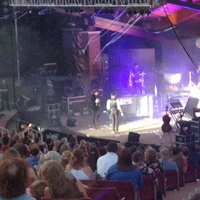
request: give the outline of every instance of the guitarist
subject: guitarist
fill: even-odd
[[[142,94],[142,91],[144,87],[144,73],[141,73],[139,69],[139,66],[136,62],[130,71],[129,76],[129,87],[133,89],[132,90],[133,94]]]
[[[1,110],[4,110],[4,104],[6,104],[8,110],[10,110],[9,102],[8,87],[6,80],[2,80],[2,83],[0,89],[1,97],[2,105]]]

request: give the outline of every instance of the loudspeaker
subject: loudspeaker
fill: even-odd
[[[194,113],[193,112],[193,108],[196,108],[199,102],[199,99],[198,98],[190,97],[189,97],[185,107],[184,114],[186,114],[187,117],[192,118]]]
[[[68,118],[66,123],[68,127],[72,127],[76,126],[76,119],[72,117],[70,117]]]
[[[129,132],[128,138],[128,142],[133,143],[139,143],[140,135],[140,134],[133,132]]]

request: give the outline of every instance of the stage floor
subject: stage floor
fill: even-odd
[[[108,115],[103,113],[100,117],[99,122],[99,128],[95,129],[93,128],[92,121],[92,115],[79,116],[75,117],[77,124],[75,127],[69,127],[66,125],[67,117],[66,115],[62,115],[61,119],[62,125],[62,131],[74,134],[79,134],[84,135],[88,137],[93,137],[106,139],[117,140],[121,142],[127,142],[128,138],[129,132],[135,132],[140,134],[140,143],[151,144],[161,145],[161,139],[163,135],[163,133],[161,129],[162,123],[163,125],[162,116],[166,113],[160,113],[159,117],[153,118],[146,117],[142,118],[138,118],[136,117],[130,120],[126,120],[122,117],[120,121],[119,132],[117,133],[112,133],[112,131],[110,121]],[[168,135],[166,134],[162,145],[171,145],[170,139]],[[178,134],[176,131],[171,131],[170,134],[173,144],[175,141],[175,135]],[[173,126],[173,121],[171,121],[171,125]]]

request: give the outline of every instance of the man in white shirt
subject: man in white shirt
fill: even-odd
[[[116,142],[111,141],[107,146],[107,153],[104,155],[99,157],[97,161],[97,172],[103,179],[105,176],[105,175],[110,167],[111,166],[117,163],[118,161],[118,157],[117,153],[118,149],[118,146]]]

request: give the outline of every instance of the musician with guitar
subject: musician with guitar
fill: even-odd
[[[3,79],[1,84],[0,91],[1,95],[1,99],[2,105],[1,110],[4,110],[4,104],[6,104],[8,110],[10,110],[9,101],[8,87],[7,83],[5,79]]]
[[[145,73],[144,72],[140,72],[139,67],[140,66],[136,63],[135,63],[130,71],[129,76],[129,86],[131,89],[133,94],[141,94],[143,93],[144,85],[144,77]]]

